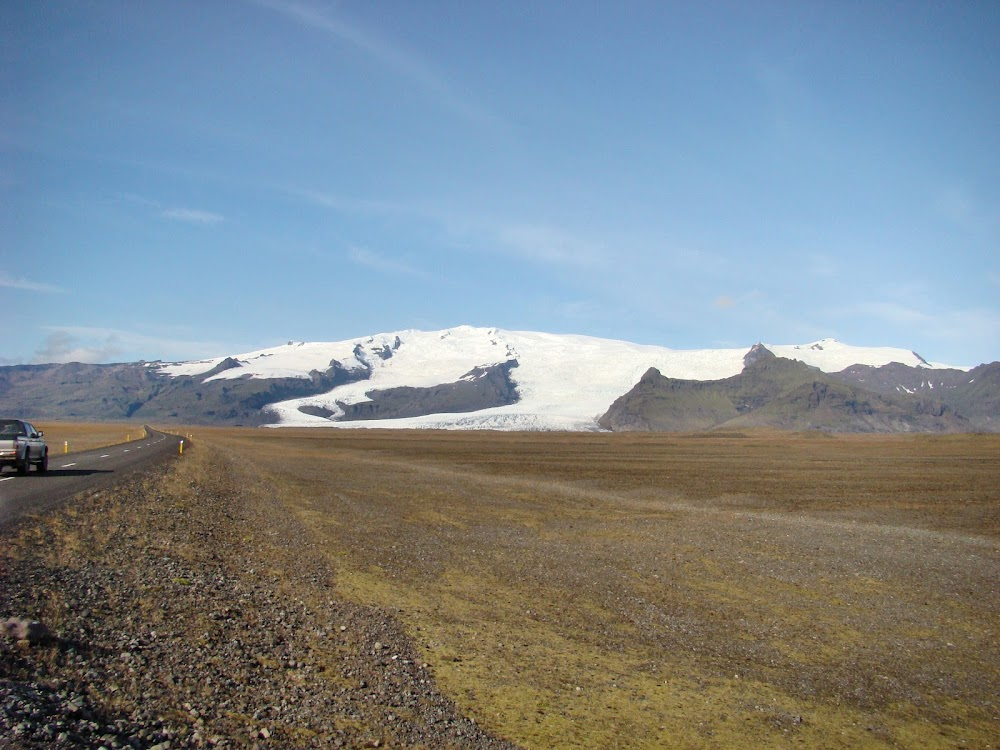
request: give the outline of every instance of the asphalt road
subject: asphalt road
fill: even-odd
[[[95,490],[111,486],[123,477],[180,454],[179,445],[182,437],[153,430],[147,426],[145,439],[83,452],[66,454],[54,453],[50,445],[49,470],[45,473],[38,473],[34,466],[27,476],[21,476],[9,469],[0,472],[0,527],[6,526],[23,514],[40,512],[52,507],[82,492]]]

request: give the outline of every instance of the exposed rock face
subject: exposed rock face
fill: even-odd
[[[231,369],[242,367],[241,363],[237,360],[231,357],[227,357],[212,369],[200,376],[203,382],[208,379],[214,376]]]
[[[353,404],[337,403],[344,412],[343,421],[413,417],[439,413],[466,413],[516,403],[518,399],[517,389],[510,376],[510,371],[519,364],[515,359],[489,366],[478,367],[463,376],[459,381],[425,388],[403,387],[371,391],[367,394],[370,400]]]
[[[336,414],[336,412],[328,408],[322,406],[310,404],[306,404],[298,406],[298,411],[302,413],[326,419],[328,419]]]
[[[940,401],[909,394],[884,395],[853,385],[799,362],[777,357],[758,344],[746,355],[744,372],[736,376],[718,381],[692,381],[667,378],[654,369],[647,372],[633,389],[615,402],[598,423],[604,428],[617,431],[630,430],[677,431],[763,426],[796,430],[819,429],[840,432],[862,432],[957,431],[969,429],[969,422]]]
[[[402,344],[400,337],[396,336],[392,346],[386,345],[379,349],[374,350],[382,360],[387,360],[391,358],[395,352],[399,349]]]
[[[880,367],[856,365],[833,375],[834,379],[862,387],[872,392],[891,397],[895,397],[908,394],[941,403],[967,419],[971,429],[991,432],[1000,430],[1000,361],[981,365],[969,371],[953,369],[930,370],[894,363]]]
[[[743,358],[744,367],[748,367],[761,360],[772,359],[777,357],[761,343],[756,343]]]

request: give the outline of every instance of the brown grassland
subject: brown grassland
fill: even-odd
[[[306,526],[318,548],[334,565],[341,595],[394,613],[429,664],[441,688],[481,725],[526,747],[820,748],[995,747],[1000,731],[1000,436],[846,436],[775,434],[590,434],[202,429],[194,433],[196,450],[216,452],[260,476],[277,502]]]
[[[68,444],[68,452],[72,453],[140,439],[145,435],[142,424],[122,423],[51,422],[40,421],[35,424],[36,428],[42,431],[51,455],[55,456],[64,452]]]

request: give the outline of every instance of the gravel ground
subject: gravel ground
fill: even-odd
[[[349,603],[338,596],[328,565],[312,548],[303,530],[269,496],[260,479],[229,461],[203,459],[204,470],[194,476],[167,468],[79,500],[71,507],[17,524],[0,538],[0,622],[7,621],[0,642],[0,748],[340,747],[419,747],[508,748],[513,744],[487,734],[436,689],[432,672],[420,660],[392,613]]]
[[[353,434],[256,430],[210,432],[176,464],[0,534],[0,747],[511,747],[483,730],[487,726],[530,747],[996,748],[1000,676],[997,442],[991,437],[899,438],[757,437],[744,440],[658,436]],[[462,716],[436,685],[478,718],[481,726]]]

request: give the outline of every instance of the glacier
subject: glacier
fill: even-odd
[[[597,419],[652,366],[668,377],[693,380],[717,380],[739,374],[749,347],[737,348],[684,350],[581,335],[506,330],[495,328],[462,326],[436,331],[405,330],[334,342],[296,342],[238,355],[158,365],[159,372],[171,376],[210,374],[204,380],[240,378],[310,378],[313,371],[326,372],[335,361],[341,369],[357,372],[362,379],[336,387],[324,394],[280,402],[267,407],[278,426],[345,428],[402,428],[524,430],[598,430]],[[485,367],[515,360],[518,365],[509,372],[520,397],[516,403],[465,413],[442,413],[396,419],[333,421],[344,413],[338,404],[356,404],[368,400],[370,391],[400,387],[429,387],[456,382],[476,367]],[[798,360],[826,372],[836,372],[855,364],[879,366],[894,362],[933,370],[950,366],[928,362],[912,351],[900,348],[851,346],[830,338],[802,345],[764,345],[778,356]],[[331,418],[303,412],[300,407],[332,414]],[[214,372],[227,358],[235,361]]]

